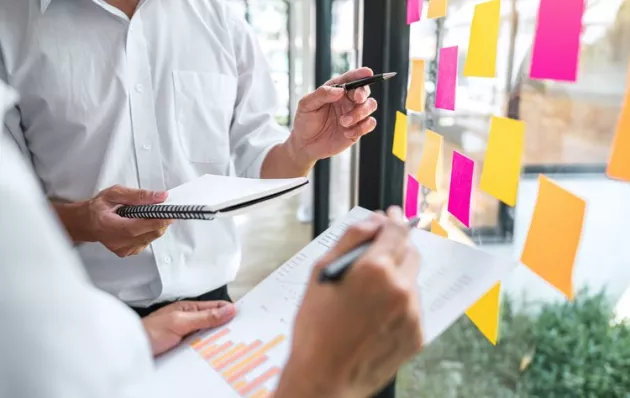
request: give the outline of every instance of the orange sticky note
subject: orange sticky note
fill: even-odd
[[[401,112],[396,112],[396,121],[394,134],[393,149],[393,154],[401,160],[406,162],[407,146],[407,115]]]
[[[438,178],[441,172],[441,168],[443,140],[443,136],[426,129],[425,138],[421,160],[416,177],[419,183],[428,188],[434,191],[437,191],[439,182]]]
[[[424,90],[425,72],[425,60],[412,60],[411,77],[411,83],[407,94],[406,109],[415,111],[416,112],[424,112],[425,104],[425,94]]]
[[[498,283],[492,288],[478,301],[465,312],[469,318],[477,327],[481,332],[493,345],[497,344],[499,332],[500,302],[500,284]]]
[[[630,69],[629,69],[626,95],[616,129],[616,134],[613,143],[606,174],[609,178],[630,182]]]
[[[448,0],[430,0],[429,5],[427,17],[430,18],[438,18],[446,16],[447,10]]]
[[[566,295],[569,299],[573,299],[574,295],[572,279],[574,264],[581,237],[586,206],[585,201],[565,190],[542,174],[539,178],[539,191],[535,209],[521,258],[521,262],[549,283]]]
[[[431,225],[431,233],[447,238],[448,238],[448,232],[442,227],[438,221],[434,220],[432,220]]]

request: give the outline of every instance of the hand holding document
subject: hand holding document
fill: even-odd
[[[225,327],[201,333],[182,346],[158,359],[157,366],[162,389],[174,396],[204,397],[212,395],[224,397],[262,396],[277,388],[279,376],[289,357],[294,322],[316,263],[334,247],[349,226],[369,217],[372,213],[356,207],[342,220],[326,231],[268,277],[237,303],[239,310],[234,320]],[[429,344],[458,319],[464,312],[516,266],[515,262],[502,260],[480,251],[427,232],[416,229],[412,231],[411,240],[421,255],[421,266],[416,280],[418,311],[422,333],[422,344]],[[344,288],[340,285],[326,287],[330,289]]]

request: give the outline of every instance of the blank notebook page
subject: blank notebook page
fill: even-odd
[[[203,205],[212,211],[219,211],[228,207],[273,195],[301,185],[307,182],[307,178],[281,179],[253,179],[212,175],[205,175],[197,179],[170,190],[168,198],[162,205],[191,205],[196,206]]]

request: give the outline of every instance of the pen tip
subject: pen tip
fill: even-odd
[[[390,79],[396,76],[397,74],[397,72],[392,72],[390,73],[385,73],[383,74],[383,78],[386,80]]]

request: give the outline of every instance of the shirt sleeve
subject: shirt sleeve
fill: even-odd
[[[243,177],[260,178],[262,165],[267,155],[272,148],[287,140],[289,133],[287,129],[278,125],[274,118],[278,107],[277,94],[270,73],[268,64],[251,28],[244,19],[237,16],[230,10],[226,10],[227,15],[226,20],[231,38],[238,71],[238,87],[236,103],[230,131],[230,145],[237,175]]]
[[[13,141],[0,136],[0,204],[0,231],[11,231],[1,236],[0,243],[3,264],[0,268],[0,316],[2,320],[2,338],[0,344],[0,397],[29,397],[52,398],[82,397],[103,398],[156,397],[151,390],[156,377],[149,343],[139,318],[126,306],[107,294],[96,289],[90,282],[58,222],[52,215],[29,166],[16,148]],[[0,82],[0,105],[5,98]]]

